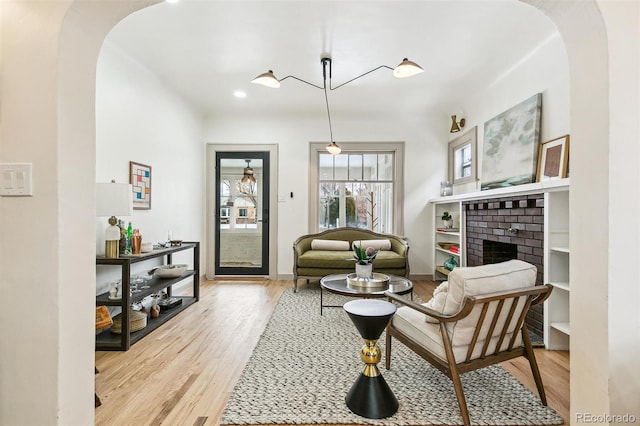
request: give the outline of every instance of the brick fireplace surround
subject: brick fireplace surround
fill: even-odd
[[[485,263],[483,249],[484,240],[517,245],[517,259],[531,263],[537,267],[537,285],[543,284],[544,205],[544,194],[532,194],[520,196],[473,200],[463,202],[466,219],[466,249],[468,266],[478,266]],[[526,323],[529,330],[538,336],[543,336],[543,305],[537,305],[532,308],[526,318]]]

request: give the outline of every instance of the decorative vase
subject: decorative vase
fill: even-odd
[[[158,304],[158,298],[160,298],[156,295],[153,295],[152,298],[150,310],[150,314],[151,318],[156,318],[159,316],[160,312],[160,307]]]
[[[368,279],[372,278],[372,267],[373,265],[371,263],[367,264],[362,264],[356,263],[356,269],[355,267],[356,275],[360,278],[364,278]]]

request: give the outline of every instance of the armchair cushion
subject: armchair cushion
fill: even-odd
[[[443,314],[451,315],[460,311],[465,297],[501,291],[507,291],[535,285],[537,274],[537,268],[532,264],[519,260],[510,260],[504,262],[473,267],[459,267],[451,271],[448,277],[448,293],[445,303]]]
[[[448,281],[443,281],[433,292],[433,297],[424,305],[440,313],[443,313],[445,303],[448,293]],[[438,320],[430,316],[426,316],[426,322],[438,323]]]

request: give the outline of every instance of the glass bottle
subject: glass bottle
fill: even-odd
[[[126,254],[127,244],[126,228],[123,220],[119,220],[118,225],[120,229],[120,233],[119,250],[121,255],[122,255]]]
[[[133,232],[132,223],[130,222],[128,223],[127,232],[127,252],[130,253],[131,253],[131,242],[133,234]]]

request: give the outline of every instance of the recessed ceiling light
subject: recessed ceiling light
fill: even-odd
[[[238,90],[234,92],[234,96],[238,98],[246,98],[247,95],[246,92]]]
[[[168,3],[177,3],[181,0],[164,0]]]

